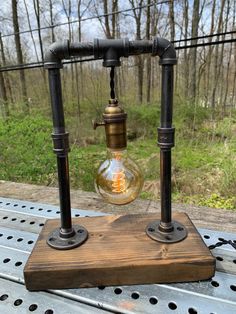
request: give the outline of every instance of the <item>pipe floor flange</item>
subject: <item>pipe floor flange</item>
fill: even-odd
[[[172,243],[179,242],[183,240],[187,237],[187,231],[184,225],[176,221],[172,221],[173,231],[169,232],[164,232],[159,229],[159,226],[161,221],[160,220],[156,220],[149,223],[146,228],[146,234],[153,240],[165,243]]]
[[[74,225],[72,226],[75,232],[73,236],[69,238],[62,238],[60,235],[60,228],[54,229],[49,235],[47,240],[47,244],[51,247],[55,249],[62,250],[67,250],[72,249],[81,245],[87,240],[88,236],[88,231],[83,226],[79,225]]]

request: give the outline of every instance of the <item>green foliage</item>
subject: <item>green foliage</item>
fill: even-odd
[[[1,179],[16,181],[26,181],[38,183],[42,183],[50,181],[53,179],[54,167],[54,157],[52,153],[50,133],[51,133],[51,122],[39,116],[35,117],[23,117],[21,116],[17,118],[13,117],[7,121],[0,120],[0,144],[1,148],[0,163],[1,164],[0,171],[0,175]]]
[[[69,156],[70,162],[70,166],[71,184],[73,188],[78,188],[82,189],[86,191],[94,191],[94,179],[96,174],[96,170],[98,169],[100,163],[106,159],[106,152],[105,148],[101,145],[91,145],[86,147],[80,148],[75,146],[73,147]]]
[[[236,206],[236,197],[232,196],[233,197],[224,197],[219,194],[215,193],[209,195],[199,194],[192,195],[190,196],[184,195],[180,193],[174,193],[173,198],[174,202],[180,202],[190,204],[192,205],[203,206],[214,208],[222,208],[231,210],[235,210]]]
[[[222,207],[235,210],[236,206],[235,192],[236,188],[236,120],[234,114],[230,117],[215,121],[209,120],[209,111],[204,108],[196,106],[193,110],[190,105],[177,105],[174,117],[174,124],[177,128],[176,135],[176,145],[173,150],[172,177],[173,197],[175,201],[183,202],[212,207]],[[47,112],[42,114],[35,108],[29,117],[22,113],[16,114],[6,121],[0,119],[0,143],[1,147],[0,162],[0,179],[22,182],[28,182],[47,185],[57,185],[56,158],[52,151],[52,142],[51,138],[52,124]],[[102,113],[102,105],[96,107],[88,103],[82,103],[80,109],[82,113],[79,120],[75,104],[67,104],[66,122],[70,133],[71,151],[69,155],[71,187],[94,192],[94,176],[99,165],[106,157],[106,149],[104,141],[104,128],[98,128],[95,132],[91,125],[91,120],[100,117]],[[132,159],[138,162],[143,171],[145,180],[145,188],[141,194],[142,198],[158,199],[159,195],[159,150],[156,143],[156,129],[159,125],[160,115],[160,108],[155,105],[129,106],[125,109],[128,113],[128,125],[129,135],[128,150]]]
[[[191,130],[195,130],[195,129],[200,127],[207,120],[209,120],[210,116],[210,110],[201,106],[195,105],[188,103],[190,104],[176,104],[174,110],[175,110],[174,115],[174,123],[176,127],[179,131],[183,131],[183,127],[186,135]]]
[[[128,130],[131,133],[135,134],[135,137],[151,137],[156,135],[156,130],[160,120],[160,109],[158,106],[150,105],[145,105],[133,106],[129,105],[125,109],[128,115],[128,120],[127,124]]]
[[[215,208],[219,208],[234,209],[236,204],[236,198],[234,197],[226,198],[222,197],[218,194],[211,194],[209,198],[205,199],[205,198],[200,199],[198,203],[201,206],[205,206]]]

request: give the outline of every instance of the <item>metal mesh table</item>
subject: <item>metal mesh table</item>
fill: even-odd
[[[4,198],[0,198],[0,310],[0,314],[23,313],[62,314],[87,313],[145,313],[166,314],[170,313],[209,314],[231,314],[236,313],[236,251],[231,245],[226,245],[216,248],[212,251],[216,258],[216,272],[214,278],[206,281],[187,283],[143,285],[112,287],[103,287],[84,289],[50,290],[39,292],[28,292],[24,286],[23,269],[40,231],[46,219],[58,217],[60,213],[58,207],[49,205]],[[203,239],[208,246],[224,239],[236,242],[236,233],[227,233],[203,229],[198,229]],[[72,209],[72,217],[104,215],[98,212],[79,209]]]

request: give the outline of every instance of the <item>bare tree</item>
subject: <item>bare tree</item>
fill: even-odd
[[[173,41],[175,40],[175,23],[174,6],[174,0],[170,0],[169,5],[169,11],[168,13],[169,17],[170,35],[170,40]],[[178,79],[177,80],[178,74],[178,63],[175,67],[175,89],[177,89]],[[178,50],[177,52],[177,57],[178,55]]]
[[[82,98],[83,96],[84,98],[84,86],[83,81],[84,83],[83,76],[83,66],[82,61],[79,65],[79,70],[78,68],[78,64],[75,64],[75,75],[76,87],[77,105],[77,109],[79,118],[79,120],[81,116],[80,99],[80,94]],[[92,1],[93,0],[88,1],[83,10],[82,9],[83,5],[82,0],[78,0],[77,9],[77,14],[79,22],[78,25],[78,38],[80,43],[82,40],[82,27],[81,20],[84,16],[88,10]],[[80,77],[80,82],[79,80]]]
[[[38,35],[40,48],[41,58],[43,62],[44,60],[44,56],[43,45],[41,33],[41,21],[40,16],[41,18],[40,9],[40,5],[39,0],[33,0],[34,10],[36,18],[38,31]]]
[[[184,95],[186,99],[188,97],[189,83],[189,61],[188,50],[186,49],[184,49]],[[184,38],[187,39],[188,37],[189,18],[189,5],[188,0],[184,0],[183,18],[184,24]]]
[[[189,71],[189,96],[191,100],[191,101],[195,102],[196,94],[196,80],[197,52],[197,48],[193,48],[190,50],[189,57],[190,64]],[[199,0],[194,0],[193,5],[192,25],[191,32],[191,37],[194,38],[198,36],[199,16],[199,7],[200,3]],[[197,44],[197,39],[193,39],[192,38],[191,43],[193,45]]]
[[[106,0],[103,1],[104,12],[105,28],[106,36],[109,40],[112,37],[110,29],[109,19],[108,12],[108,1]]]
[[[206,102],[208,103],[210,87],[210,81],[211,83],[210,76],[211,68],[212,58],[212,54],[214,47],[215,46],[209,46],[209,48],[207,56],[207,75],[206,84],[207,82],[206,91],[207,91],[206,96]],[[212,8],[211,21],[210,34],[211,36],[214,32],[215,26],[215,16],[216,0],[213,0],[212,3]],[[210,37],[209,40],[210,44],[212,41],[212,37]]]
[[[232,94],[231,103],[231,108],[235,108],[236,107],[234,101],[235,103],[236,95],[236,71],[234,70],[233,78],[232,82],[233,82]],[[236,32],[236,3],[234,0],[233,13],[233,30],[235,30]],[[233,47],[234,54],[233,52],[234,60],[234,64],[233,66],[235,70],[236,68],[236,42],[234,42]]]
[[[170,33],[170,37],[171,41],[174,41],[175,39],[175,26],[174,9],[174,0],[170,0],[169,3],[169,17]]]
[[[116,38],[116,31],[117,25],[118,15],[116,14],[112,14],[112,38]],[[112,12],[114,12],[118,11],[118,0],[113,0],[112,3]]]
[[[151,91],[151,75],[152,77],[151,57],[149,54],[146,59],[146,68],[147,82],[147,86],[146,99],[147,103],[150,103]],[[146,19],[146,39],[149,40],[150,40],[151,22],[150,10],[150,6],[151,0],[148,0],[147,2]]]
[[[33,0],[34,11],[35,13],[37,23],[39,43],[40,48],[41,60],[44,61],[44,54],[43,43],[41,33],[41,13],[40,0]],[[47,91],[46,73],[42,69],[41,73],[43,77],[44,85],[44,90]],[[35,44],[33,35],[31,30],[31,38],[34,44],[34,46],[37,57],[38,58],[37,50]],[[28,18],[28,22],[30,30],[32,29],[31,28],[31,26],[29,16]],[[28,12],[27,8],[27,4],[25,5],[26,11],[27,12]],[[24,1],[25,3],[25,0]]]
[[[220,67],[219,60],[219,47],[220,46],[216,45],[215,49],[213,73],[213,79],[212,77],[213,83],[213,88],[212,93],[211,106],[213,110],[213,112],[212,114],[214,119],[214,113],[216,105],[216,93],[219,80],[219,71]],[[223,14],[226,0],[221,0],[221,5],[218,23],[217,32],[218,33],[220,33],[222,31],[223,23]],[[219,36],[217,36],[217,40],[219,40]]]
[[[30,32],[30,34],[34,48],[34,50],[37,61],[37,62],[41,61],[39,59],[37,50],[36,45],[33,34],[31,25],[29,13],[27,5],[26,0],[24,0],[24,3],[26,14],[28,25]]]
[[[67,19],[68,24],[68,28],[69,40],[71,43],[73,39],[73,30],[70,21],[71,21],[72,9],[72,5],[71,0],[65,1],[66,0],[62,0],[62,6]],[[71,77],[71,88],[70,95],[74,96],[75,86],[75,76],[73,64],[72,63],[70,67]]]
[[[6,90],[8,97],[7,97],[10,102],[13,103],[13,98],[11,84],[9,77],[8,72],[5,72],[4,79]],[[1,34],[0,32],[0,48],[1,54],[2,66],[6,66],[6,62],[5,51]]]
[[[17,56],[17,60],[18,64],[23,64],[23,57],[21,45],[19,30],[18,15],[18,13],[17,0],[12,0],[12,15],[13,23],[14,35],[16,50]],[[23,69],[22,69],[19,71],[20,73],[20,77],[21,89],[25,106],[26,112],[29,113],[29,106],[27,96],[27,92],[25,74]]]
[[[231,57],[234,55],[235,66],[236,66],[236,43],[231,43],[230,46],[228,59],[226,73],[226,84],[225,89],[224,102],[222,102],[226,105],[227,98],[228,94],[229,86],[230,68],[231,61],[232,59]],[[236,11],[236,2],[234,1],[233,13],[232,20],[232,29],[235,30],[236,14],[235,9]],[[235,71],[234,69],[233,83],[232,100],[235,95],[236,76],[236,69]],[[233,33],[231,36],[232,40],[233,38]],[[234,54],[231,52],[233,52],[234,49]],[[232,103],[231,106],[232,108]],[[233,68],[235,69],[235,67]]]
[[[135,20],[136,30],[136,39],[139,40],[141,39],[141,24],[142,10],[141,6],[143,5],[143,0],[129,0],[130,3],[133,10],[133,16]],[[141,103],[142,103],[143,99],[143,57],[141,56],[137,56],[135,57],[137,66],[138,87],[138,102]],[[140,8],[136,9],[134,8],[138,7]]]
[[[224,42],[221,46],[220,54],[219,59],[219,65],[220,63],[219,72],[219,76],[223,78],[224,79],[220,80],[221,84],[220,85],[220,93],[219,97],[220,103],[221,104],[223,108],[222,113],[222,115],[224,115],[226,111],[226,102],[227,101],[223,102],[223,90],[225,89],[224,70],[224,63],[223,61],[225,57],[224,54],[225,47]],[[227,32],[228,25],[229,19],[230,4],[230,0],[227,0],[227,4],[226,13],[224,17],[224,22],[225,24],[223,30],[225,32]],[[225,35],[223,35],[222,37],[223,41],[225,39]],[[230,55],[231,57],[231,52]],[[230,58],[229,61],[230,63]]]
[[[54,26],[53,11],[53,4],[52,0],[49,0],[49,9],[50,17],[51,33],[51,41],[54,42],[55,42],[55,38],[54,29],[53,24]]]
[[[9,117],[10,114],[9,109],[7,95],[5,83],[3,75],[3,72],[0,72],[0,102],[2,105],[2,115],[8,117]],[[0,66],[1,68],[1,63]]]

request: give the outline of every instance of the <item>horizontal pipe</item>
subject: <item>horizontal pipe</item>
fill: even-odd
[[[104,59],[104,66],[116,66],[120,65],[119,57],[126,57],[130,56],[150,53],[154,56],[159,56],[161,60],[160,64],[176,64],[176,53],[173,45],[168,40],[161,38],[156,38],[152,41],[148,40],[140,40],[130,41],[127,39],[96,39],[92,42],[69,43],[69,41],[53,43],[48,49],[45,54],[45,68],[56,68],[62,66],[61,61],[64,59],[69,59],[72,57],[77,57],[94,56],[95,59]]]

